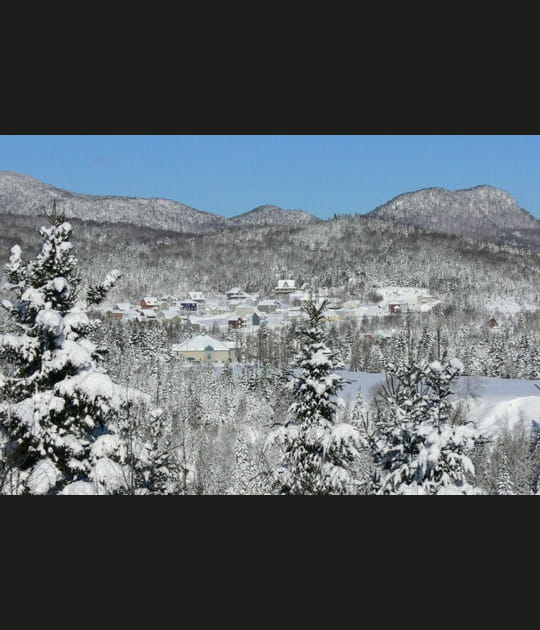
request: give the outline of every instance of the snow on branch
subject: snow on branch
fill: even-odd
[[[109,290],[114,287],[114,286],[122,274],[119,270],[114,270],[108,273],[103,283],[90,287],[87,293],[87,301],[88,305],[95,304],[100,304],[105,298]]]

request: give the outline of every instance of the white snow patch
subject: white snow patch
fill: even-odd
[[[77,481],[67,485],[59,494],[62,495],[97,495],[99,494],[97,486],[95,483],[81,481]]]
[[[39,312],[36,317],[36,323],[39,324],[50,332],[53,336],[57,337],[61,335],[64,329],[63,317],[57,311],[49,309],[44,309]]]
[[[35,465],[27,481],[27,486],[32,494],[39,495],[46,494],[49,490],[55,486],[58,481],[62,478],[62,474],[51,460],[49,458],[42,460]]]
[[[112,460],[106,457],[98,460],[92,472],[92,479],[103,485],[106,491],[116,491],[127,487],[127,477],[124,471],[120,465]]]

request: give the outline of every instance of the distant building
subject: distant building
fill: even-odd
[[[390,314],[397,314],[406,313],[408,309],[408,304],[406,303],[392,303],[388,305],[389,309]]]
[[[247,321],[246,317],[242,316],[239,316],[239,317],[232,319],[229,320],[228,323],[229,328],[236,329],[243,328],[247,326]]]
[[[156,310],[150,309],[147,308],[140,311],[141,318],[139,319],[144,320],[157,320],[157,314]]]
[[[180,304],[181,309],[185,311],[196,311],[197,309],[197,302],[193,301],[181,301]]]
[[[168,309],[160,309],[157,313],[157,317],[160,319],[170,321],[179,321],[186,318],[178,308],[170,308]]]
[[[172,346],[172,350],[175,356],[193,362],[207,362],[235,360],[235,351],[233,342],[225,342],[217,340],[205,334],[192,338],[180,344],[176,344]]]
[[[238,315],[250,315],[255,311],[257,310],[255,306],[252,303],[251,305],[247,304],[245,304],[241,305],[235,306],[235,313]]]
[[[229,300],[238,300],[245,299],[249,297],[240,287],[233,287],[226,292],[227,298]]]
[[[119,310],[115,309],[116,310],[111,310],[106,312],[105,314],[107,318],[115,320],[122,320],[122,319],[124,315],[124,311]]]
[[[481,326],[481,330],[487,330],[490,332],[498,332],[499,330],[499,325],[495,318],[490,318],[486,323]]]
[[[189,300],[190,300],[199,304],[204,304],[205,302],[205,298],[202,292],[194,291],[193,292],[189,292],[188,295]]]
[[[140,305],[142,309],[157,309],[159,305],[159,302],[157,298],[153,297],[143,297],[141,300]]]
[[[261,312],[268,313],[274,313],[277,309],[281,308],[281,303],[276,300],[262,300],[257,305],[257,310]]]
[[[278,280],[278,284],[275,290],[276,294],[287,294],[292,293],[296,290],[295,283],[294,279],[282,279]]]
[[[266,314],[265,313],[261,313],[256,311],[252,315],[252,325],[254,326],[258,326],[263,322],[268,320],[268,318]]]
[[[159,309],[167,309],[172,307],[176,305],[176,299],[172,296],[163,296],[157,300]]]

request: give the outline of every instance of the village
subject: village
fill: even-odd
[[[302,307],[310,300],[320,303],[324,300],[328,301],[326,322],[337,323],[370,318],[372,322],[385,317],[397,318],[408,312],[427,312],[442,301],[429,294],[428,288],[388,286],[375,288],[369,301],[346,298],[342,287],[337,288],[312,286],[306,282],[298,288],[294,279],[290,277],[278,279],[272,296],[262,296],[257,293],[248,294],[240,286],[233,287],[220,295],[206,295],[200,291],[189,291],[184,297],[164,296],[143,296],[137,305],[125,302],[102,310],[105,317],[123,322],[136,321],[188,322],[194,336],[182,343],[173,345],[172,350],[175,357],[191,362],[222,362],[236,360],[236,342],[217,339],[210,335],[233,333],[254,333],[262,326],[276,330],[291,322],[302,320],[304,316]],[[389,335],[388,329],[378,331],[376,324],[371,331],[364,333],[367,338]]]

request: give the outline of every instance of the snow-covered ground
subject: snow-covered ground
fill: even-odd
[[[540,381],[536,381],[516,379],[504,379],[485,377],[470,377],[464,376],[459,379],[454,389],[457,399],[468,401],[469,409],[469,415],[481,432],[488,437],[496,437],[502,430],[506,422],[511,430],[522,418],[528,425],[533,420],[540,421],[540,390],[535,387],[535,382],[540,385]],[[343,370],[338,373],[351,382],[345,385],[341,393],[342,398],[349,404],[354,402],[359,388],[365,398],[370,398],[377,387],[384,383],[384,374],[360,372],[352,372]]]
[[[525,311],[537,311],[538,305],[531,303],[519,303],[514,300],[515,299],[499,297],[500,298],[494,298],[486,302],[485,306],[488,311],[495,313],[510,314],[514,314]]]

